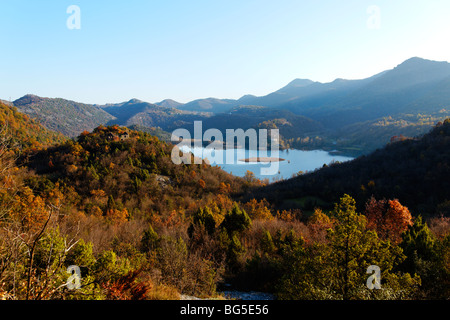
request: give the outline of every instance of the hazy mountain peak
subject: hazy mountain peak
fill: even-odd
[[[141,103],[144,102],[140,100],[135,98],[133,98],[129,100],[128,103],[133,104],[137,103]]]
[[[331,83],[340,83],[348,81],[348,80],[341,78],[337,78]]]
[[[304,87],[310,85],[314,83],[314,81],[307,79],[303,79],[297,78],[290,82],[286,87]]]
[[[393,69],[413,69],[428,68],[433,67],[437,68],[444,67],[449,67],[450,65],[448,62],[444,61],[439,61],[429,60],[418,57],[413,57],[411,58],[406,60],[400,64],[395,68]]]
[[[435,61],[426,59],[419,57],[412,57],[408,59],[401,63],[401,65],[404,64],[418,63],[429,62],[437,62]]]
[[[444,61],[442,62],[423,59],[416,56],[405,61],[394,68],[388,71],[376,80],[373,84],[378,88],[386,89],[390,91],[417,85],[428,83],[429,86],[436,82],[444,79],[450,77],[450,64]]]
[[[16,106],[20,106],[34,103],[38,103],[44,100],[44,99],[38,96],[32,94],[28,94],[14,101],[13,104]]]
[[[238,99],[241,100],[251,98],[256,98],[256,96],[255,95],[247,94]]]
[[[175,108],[176,108],[182,105],[182,103],[180,103],[172,99],[166,99],[156,103],[155,104],[162,107]]]

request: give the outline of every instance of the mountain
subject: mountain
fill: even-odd
[[[167,99],[155,104],[135,99],[120,103],[101,105],[88,105],[62,99],[51,99],[28,95],[12,103],[22,111],[36,118],[48,128],[61,132],[72,137],[84,130],[91,130],[99,124],[131,126],[136,125],[141,127],[156,128],[169,132],[177,128],[184,128],[192,130],[194,121],[203,121],[203,129],[212,128],[224,129],[279,128],[284,148],[337,150],[355,156],[368,153],[385,145],[394,136],[420,136],[429,130],[438,122],[450,117],[450,63],[431,61],[415,57],[407,60],[392,69],[381,72],[365,79],[353,80],[337,79],[327,84],[306,79],[295,79],[277,91],[264,96],[246,95],[237,100],[211,98],[199,99],[183,104]]]
[[[171,99],[166,99],[160,102],[154,103],[157,105],[162,107],[171,108],[177,108],[183,105],[183,104]]]
[[[137,125],[132,125],[128,127],[130,130],[148,133],[153,136],[157,137],[158,139],[167,143],[171,143],[171,133],[165,131],[157,127],[148,127]]]
[[[237,100],[208,98],[195,100],[180,107],[181,109],[195,111],[206,111],[214,113],[221,113],[228,112],[236,106],[245,105],[256,105],[289,110],[294,113],[308,117],[321,122],[326,126],[335,128],[359,122],[377,119],[386,116],[410,112],[412,107],[415,112],[435,112],[449,103],[448,84],[450,77],[450,64],[446,62],[431,61],[415,57],[405,61],[393,69],[384,71],[366,79],[356,80],[337,79],[328,83],[315,82],[307,79],[296,79],[277,91],[261,97],[246,95]]]
[[[138,119],[141,119],[144,114],[149,113],[154,113],[154,114],[170,112],[171,110],[170,108],[162,107],[155,104],[148,103],[137,99],[132,99],[126,102],[114,104],[110,104],[100,107],[105,111],[114,116],[115,118],[111,123],[122,125],[133,124],[138,124]]]
[[[68,137],[72,137],[76,136],[85,130],[91,131],[100,124],[103,124],[113,119],[114,117],[96,106],[72,101],[59,98],[44,98],[29,94],[14,101],[12,104],[22,112],[29,115],[33,118],[37,119],[44,126],[49,129],[60,132]]]
[[[204,131],[210,128],[217,128],[223,132],[227,129],[231,128],[235,129],[239,128],[246,130],[251,128],[256,129],[273,129],[278,128],[281,137],[287,139],[320,132],[324,129],[320,123],[300,115],[297,115],[287,110],[279,110],[271,108],[259,106],[240,106],[232,108],[229,112],[225,113],[216,114],[209,117],[204,117],[202,125]],[[185,128],[192,129],[190,124]]]
[[[200,99],[192,101],[181,106],[179,106],[179,109],[189,111],[201,112],[222,113],[227,112],[234,107],[238,106],[239,104],[238,100],[228,99],[207,98],[205,99]]]
[[[320,107],[303,114],[317,120],[330,127],[339,127],[362,121],[372,120],[382,117],[405,113],[435,113],[450,103],[448,91],[450,88],[449,84],[450,76],[450,63],[431,61],[418,58],[413,58],[404,62],[393,69],[385,72],[363,86],[357,89],[338,100],[325,104]]]
[[[116,124],[124,126],[131,126],[135,125],[143,127],[159,127],[166,131],[170,131],[185,123],[193,122],[195,120],[200,120],[204,117],[199,113],[181,110],[171,107],[166,107],[146,102],[136,99],[132,99],[126,102],[101,106],[100,107],[115,118],[106,124],[111,125]]]
[[[240,128],[246,130],[250,128],[258,129],[261,128],[267,129],[272,128],[276,128],[280,129],[280,135],[284,138],[296,138],[304,135],[308,133],[319,133],[324,128],[318,122],[296,114],[286,110],[279,110],[266,107],[256,106],[241,106],[232,108],[228,112],[215,114],[181,110],[175,108],[165,107],[141,101],[136,99],[133,99],[127,102],[102,106],[103,109],[115,117],[115,119],[108,122],[108,125],[116,124],[128,127],[134,129],[152,133],[157,133],[156,128],[159,128],[158,135],[166,140],[170,136],[169,132],[181,127],[190,131],[193,136],[194,129],[194,121],[202,121],[202,129],[216,128],[223,132],[227,129],[235,129]]]
[[[265,198],[270,202],[277,203],[278,207],[283,209],[299,207],[304,210],[312,210],[316,204],[331,204],[345,193],[353,197],[363,206],[372,195],[378,199],[397,199],[413,212],[427,217],[441,214],[450,215],[449,198],[448,191],[450,187],[450,118],[434,127],[432,131],[417,139],[407,139],[400,137],[381,149],[377,150],[370,154],[345,163],[336,163],[316,171],[270,185],[255,191],[249,197]]]
[[[0,128],[6,130],[6,135],[11,137],[12,141],[9,142],[12,144],[17,144],[17,147],[23,149],[31,148],[38,149],[57,143],[61,143],[67,139],[62,134],[49,130],[42,126],[39,122],[20,112],[16,107],[0,102]]]
[[[315,82],[305,79],[296,79],[284,87],[268,95],[255,98],[251,103],[258,105],[266,106],[281,109],[287,109],[296,113],[301,113],[302,110],[316,107],[321,105],[326,101],[330,100],[329,96],[334,97],[341,96],[351,90],[360,86],[364,83],[364,80],[359,80],[352,81],[348,80],[338,79],[330,83],[325,83]]]
[[[295,79],[281,89],[267,95],[258,97],[253,95],[245,95],[238,100],[228,99],[220,99],[214,98],[198,99],[177,107],[184,110],[208,112],[215,113],[225,113],[238,106],[247,105],[254,105],[277,108],[278,109],[287,109],[296,113],[300,113],[304,108],[308,109],[323,105],[324,102],[343,96],[370,81],[379,75],[376,75],[370,78],[361,80],[351,80],[337,79],[330,83],[323,83],[317,82],[307,79]],[[301,104],[301,110],[298,108]]]
[[[275,92],[263,97],[259,97],[252,95],[245,95],[238,100],[228,99],[220,99],[214,98],[198,99],[178,107],[184,110],[208,112],[215,113],[226,113],[238,106],[246,105],[271,106],[276,106],[287,102],[292,99],[292,94],[297,95],[298,90],[312,94],[313,93],[311,85],[316,82],[306,79],[295,79],[286,86]]]
[[[8,106],[13,106],[13,103],[9,101],[0,99],[0,103],[1,103]]]
[[[433,61],[418,58],[410,58],[391,70],[387,70],[366,79],[358,80],[350,80],[338,79],[330,83],[321,83],[305,81],[300,81],[297,87],[294,82],[274,93],[264,97],[259,97],[255,103],[259,105],[270,105],[276,109],[285,109],[319,122],[327,130],[318,134],[323,144],[318,146],[324,149],[338,149],[347,153],[355,155],[365,154],[383,146],[390,141],[390,137],[401,135],[413,137],[422,135],[428,131],[438,122],[450,116],[450,63]],[[295,148],[304,148],[303,144],[291,143]]]

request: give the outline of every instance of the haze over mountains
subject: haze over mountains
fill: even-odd
[[[100,124],[116,124],[128,126],[137,125],[143,127],[158,127],[167,132],[179,127],[192,128],[193,120],[202,120],[204,129],[213,127],[218,129],[235,128],[278,128],[283,139],[283,147],[310,149],[314,148],[335,149],[356,154],[366,153],[384,145],[395,135],[417,136],[427,132],[436,122],[441,121],[450,115],[450,63],[411,58],[391,70],[384,71],[366,79],[356,80],[337,79],[329,83],[316,82],[306,79],[296,79],[277,91],[261,97],[246,95],[237,100],[212,98],[200,99],[184,104],[168,99],[153,104],[134,99],[119,104],[95,105],[83,104],[62,99],[41,98],[29,95],[12,102],[19,110],[36,118],[49,128],[63,133],[68,136],[75,136],[84,130],[91,130]]]

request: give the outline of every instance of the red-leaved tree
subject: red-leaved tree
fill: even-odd
[[[376,200],[373,196],[366,204],[365,214],[367,218],[367,228],[376,231],[379,237],[384,240],[388,239],[397,245],[401,240],[401,235],[408,227],[412,225],[412,217],[410,212],[407,207],[403,206],[397,199],[391,200],[381,199],[383,200]]]

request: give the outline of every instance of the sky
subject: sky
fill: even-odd
[[[343,1],[331,0],[137,0],[120,1],[85,0],[0,0],[0,99],[13,101],[26,94],[34,94],[45,97],[60,97],[80,102],[98,104],[123,102],[135,98],[150,102],[156,102],[169,98],[183,103],[206,97],[237,99],[246,94],[261,96],[277,90],[296,78],[302,78],[322,82],[330,82],[337,78],[360,79],[393,68],[408,58],[417,57],[440,61],[450,61],[450,1],[446,0],[347,0]]]

